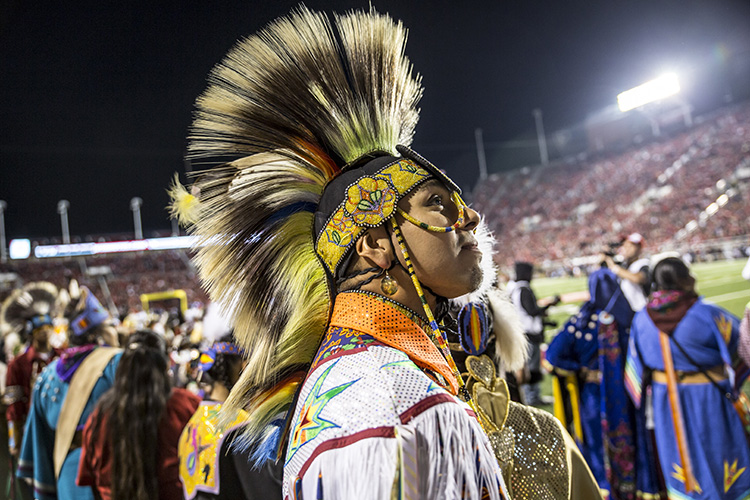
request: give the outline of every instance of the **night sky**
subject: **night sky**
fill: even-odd
[[[141,196],[144,231],[169,229],[166,189],[174,172],[185,173],[183,159],[194,100],[204,88],[206,75],[237,39],[253,33],[274,18],[285,14],[299,2],[271,1],[28,2],[5,0],[0,11],[0,199],[8,202],[5,218],[8,238],[57,236],[61,233],[56,201],[70,199],[70,230],[73,235],[128,232],[134,228],[128,200]],[[672,69],[680,75],[685,97],[699,112],[719,106],[737,83],[738,60],[750,61],[750,4],[747,0],[613,1],[372,1],[376,8],[402,20],[410,31],[407,53],[423,79],[425,91],[414,147],[470,190],[478,176],[473,130],[482,127],[492,171],[515,166],[498,153],[535,145],[533,108],[541,108],[547,133],[579,124],[590,114],[613,103],[620,92]],[[369,1],[321,1],[306,1],[308,7],[329,12],[368,7]]]

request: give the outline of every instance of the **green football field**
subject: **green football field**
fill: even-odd
[[[746,259],[694,264],[691,270],[697,281],[697,292],[705,299],[726,309],[736,316],[741,317],[750,298],[750,283],[742,278],[741,272],[746,262]],[[587,277],[578,278],[540,278],[532,280],[532,287],[539,299],[555,295],[587,290]],[[549,309],[550,318],[562,323],[569,316],[576,313],[581,303],[561,304]],[[547,335],[554,335],[554,328]]]
[[[696,285],[698,293],[706,300],[726,309],[736,316],[741,318],[750,299],[750,282],[743,279],[741,275],[746,259],[695,264],[691,268],[691,272],[696,278]],[[537,278],[532,281],[532,286],[538,299],[574,292],[587,291],[587,277],[571,278]],[[549,318],[557,322],[561,327],[569,316],[577,313],[581,303],[562,303],[549,309]],[[552,395],[550,376],[545,376],[542,385],[542,392],[546,395]],[[548,342],[557,332],[557,328],[548,328],[546,332]],[[744,387],[746,392],[750,392],[750,380]],[[552,405],[540,407],[551,412]]]

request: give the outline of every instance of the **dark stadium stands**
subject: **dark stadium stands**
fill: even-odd
[[[122,315],[132,308],[140,308],[140,294],[180,289],[186,290],[188,302],[199,301],[206,303],[207,299],[198,282],[195,271],[189,261],[188,253],[182,250],[169,250],[152,252],[113,254],[100,256],[57,259],[36,259],[13,261],[0,266],[0,273],[16,273],[23,282],[43,280],[52,282],[58,286],[66,286],[70,279],[76,279],[81,284],[89,287],[104,301],[106,297],[98,273],[105,270],[104,277],[114,303]],[[9,282],[5,288],[6,294],[13,286]],[[2,288],[0,290],[0,298],[4,297]]]
[[[645,235],[650,253],[669,248],[685,251],[708,240],[750,234],[750,161],[745,160],[750,152],[750,104],[743,103],[701,118],[687,131],[637,146],[623,153],[571,159],[544,166],[529,167],[494,174],[477,186],[473,194],[473,204],[485,217],[500,243],[499,264],[506,266],[519,259],[535,262],[556,261],[598,253],[604,245],[622,234],[637,231]],[[717,199],[726,204],[711,215],[704,212]]]
[[[508,267],[516,260],[528,260],[549,268],[566,268],[570,259],[594,255],[620,235],[636,231],[645,235],[649,254],[664,250],[688,251],[711,258],[722,252],[710,242],[737,241],[745,248],[750,230],[750,103],[743,103],[698,119],[687,131],[637,146],[621,153],[572,158],[544,166],[529,167],[493,174],[473,191],[473,205],[483,214],[498,240],[498,265]],[[0,282],[0,300],[17,284],[44,279],[63,287],[72,277],[93,289],[98,296],[106,298],[98,272],[102,272],[116,307],[123,313],[140,305],[139,294],[177,289],[186,289],[189,301],[208,301],[200,286],[188,252],[183,250],[113,254],[89,257],[19,260],[0,265],[0,276],[15,273],[18,282]],[[73,242],[128,240],[132,235],[74,237]],[[51,237],[35,244],[61,243],[57,238]],[[705,209],[718,200],[715,211]],[[165,233],[148,236],[169,236]]]

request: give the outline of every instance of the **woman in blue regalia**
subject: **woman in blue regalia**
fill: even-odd
[[[557,389],[556,414],[561,420],[570,421],[568,426],[602,489],[615,499],[661,499],[652,461],[648,457],[648,439],[644,429],[642,414],[634,412],[626,394],[624,368],[631,322],[634,315],[618,284],[616,276],[605,266],[589,275],[589,299],[563,327],[550,344],[546,353],[546,360],[556,377],[554,381]]]
[[[79,288],[72,282],[69,302],[65,314],[69,321],[69,346],[58,359],[46,367],[38,378],[33,390],[30,410],[23,438],[17,476],[33,484],[34,498],[42,500],[85,500],[94,498],[91,488],[75,486],[81,452],[81,432],[98,399],[113,385],[117,366],[122,350],[102,346],[102,344],[117,345],[117,333],[112,325],[110,316],[93,294],[85,287]]]
[[[640,406],[647,381],[651,378],[654,424],[658,456],[670,499],[745,499],[750,494],[750,451],[741,420],[733,404],[744,375],[731,367],[736,358],[738,342],[738,319],[721,308],[703,301],[695,293],[695,281],[686,264],[677,258],[667,258],[658,263],[653,271],[655,288],[645,309],[636,314],[633,322],[628,358],[628,388],[635,403]]]

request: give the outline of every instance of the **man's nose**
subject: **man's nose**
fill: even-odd
[[[465,205],[464,210],[464,223],[460,228],[464,230],[471,231],[476,229],[480,221],[481,217],[479,213],[475,210]]]

